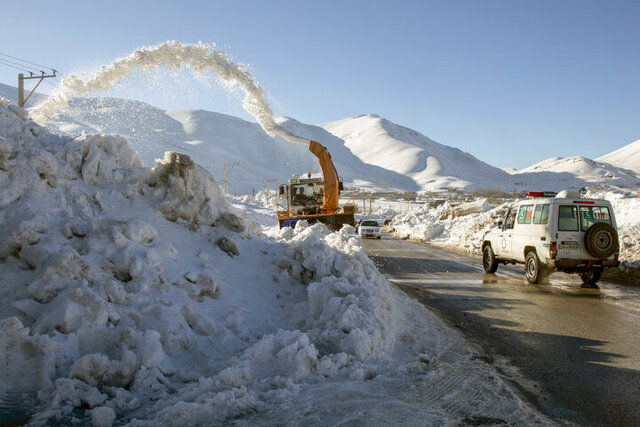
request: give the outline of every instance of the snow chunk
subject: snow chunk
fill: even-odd
[[[116,419],[116,415],[114,410],[109,407],[104,406],[94,408],[91,412],[91,419],[93,427],[111,427]]]
[[[154,189],[154,196],[159,202],[158,208],[165,218],[171,221],[175,221],[179,218],[193,224],[200,224],[213,226],[219,224],[233,231],[239,232],[245,230],[245,224],[238,216],[232,213],[229,205],[212,175],[205,169],[198,165],[193,163],[189,156],[173,152],[166,152],[163,160],[157,160],[151,174],[149,183]]]

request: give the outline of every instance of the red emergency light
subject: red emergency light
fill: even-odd
[[[555,192],[532,192],[530,191],[525,194],[526,197],[540,197],[551,198],[556,196],[558,194]]]

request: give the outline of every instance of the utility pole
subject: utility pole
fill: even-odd
[[[27,102],[41,82],[46,78],[53,78],[57,77],[55,69],[52,69],[52,75],[45,75],[45,71],[41,71],[41,75],[34,75],[34,73],[30,72],[30,76],[25,77],[23,73],[18,73],[18,106],[23,108],[26,102]],[[24,80],[28,80],[31,79],[40,79],[36,85],[25,99],[24,94]]]
[[[229,171],[230,172],[233,167],[239,165],[239,162],[234,162],[230,163],[226,162],[224,164],[223,162],[223,166],[224,186],[224,193],[226,196],[227,192],[227,165],[229,165],[230,166]]]
[[[275,184],[275,192],[277,196],[277,179],[278,178],[274,179],[265,180],[266,186],[266,190],[267,196],[269,193],[269,184],[270,182],[274,182]]]

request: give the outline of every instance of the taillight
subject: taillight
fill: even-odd
[[[616,247],[614,254],[614,260],[616,260],[617,261],[619,257],[619,252],[620,246],[619,243]]]
[[[549,249],[549,255],[551,259],[555,259],[557,255],[557,243],[555,242],[550,242]]]

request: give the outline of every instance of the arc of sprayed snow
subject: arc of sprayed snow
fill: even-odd
[[[267,134],[273,137],[280,136],[292,142],[307,144],[308,140],[298,137],[285,128],[276,123],[271,109],[265,99],[265,94],[261,85],[254,81],[244,65],[232,63],[224,52],[213,50],[213,45],[201,44],[185,44],[175,41],[171,41],[155,46],[138,48],[130,55],[116,60],[108,66],[104,66],[96,73],[85,78],[74,75],[64,75],[59,88],[43,103],[31,109],[30,115],[36,122],[43,123],[51,116],[67,106],[69,99],[90,93],[100,93],[109,89],[136,69],[145,70],[163,66],[174,70],[188,65],[196,74],[210,70],[215,71],[219,79],[230,87],[238,84],[244,93],[243,106],[247,112],[253,116]]]

